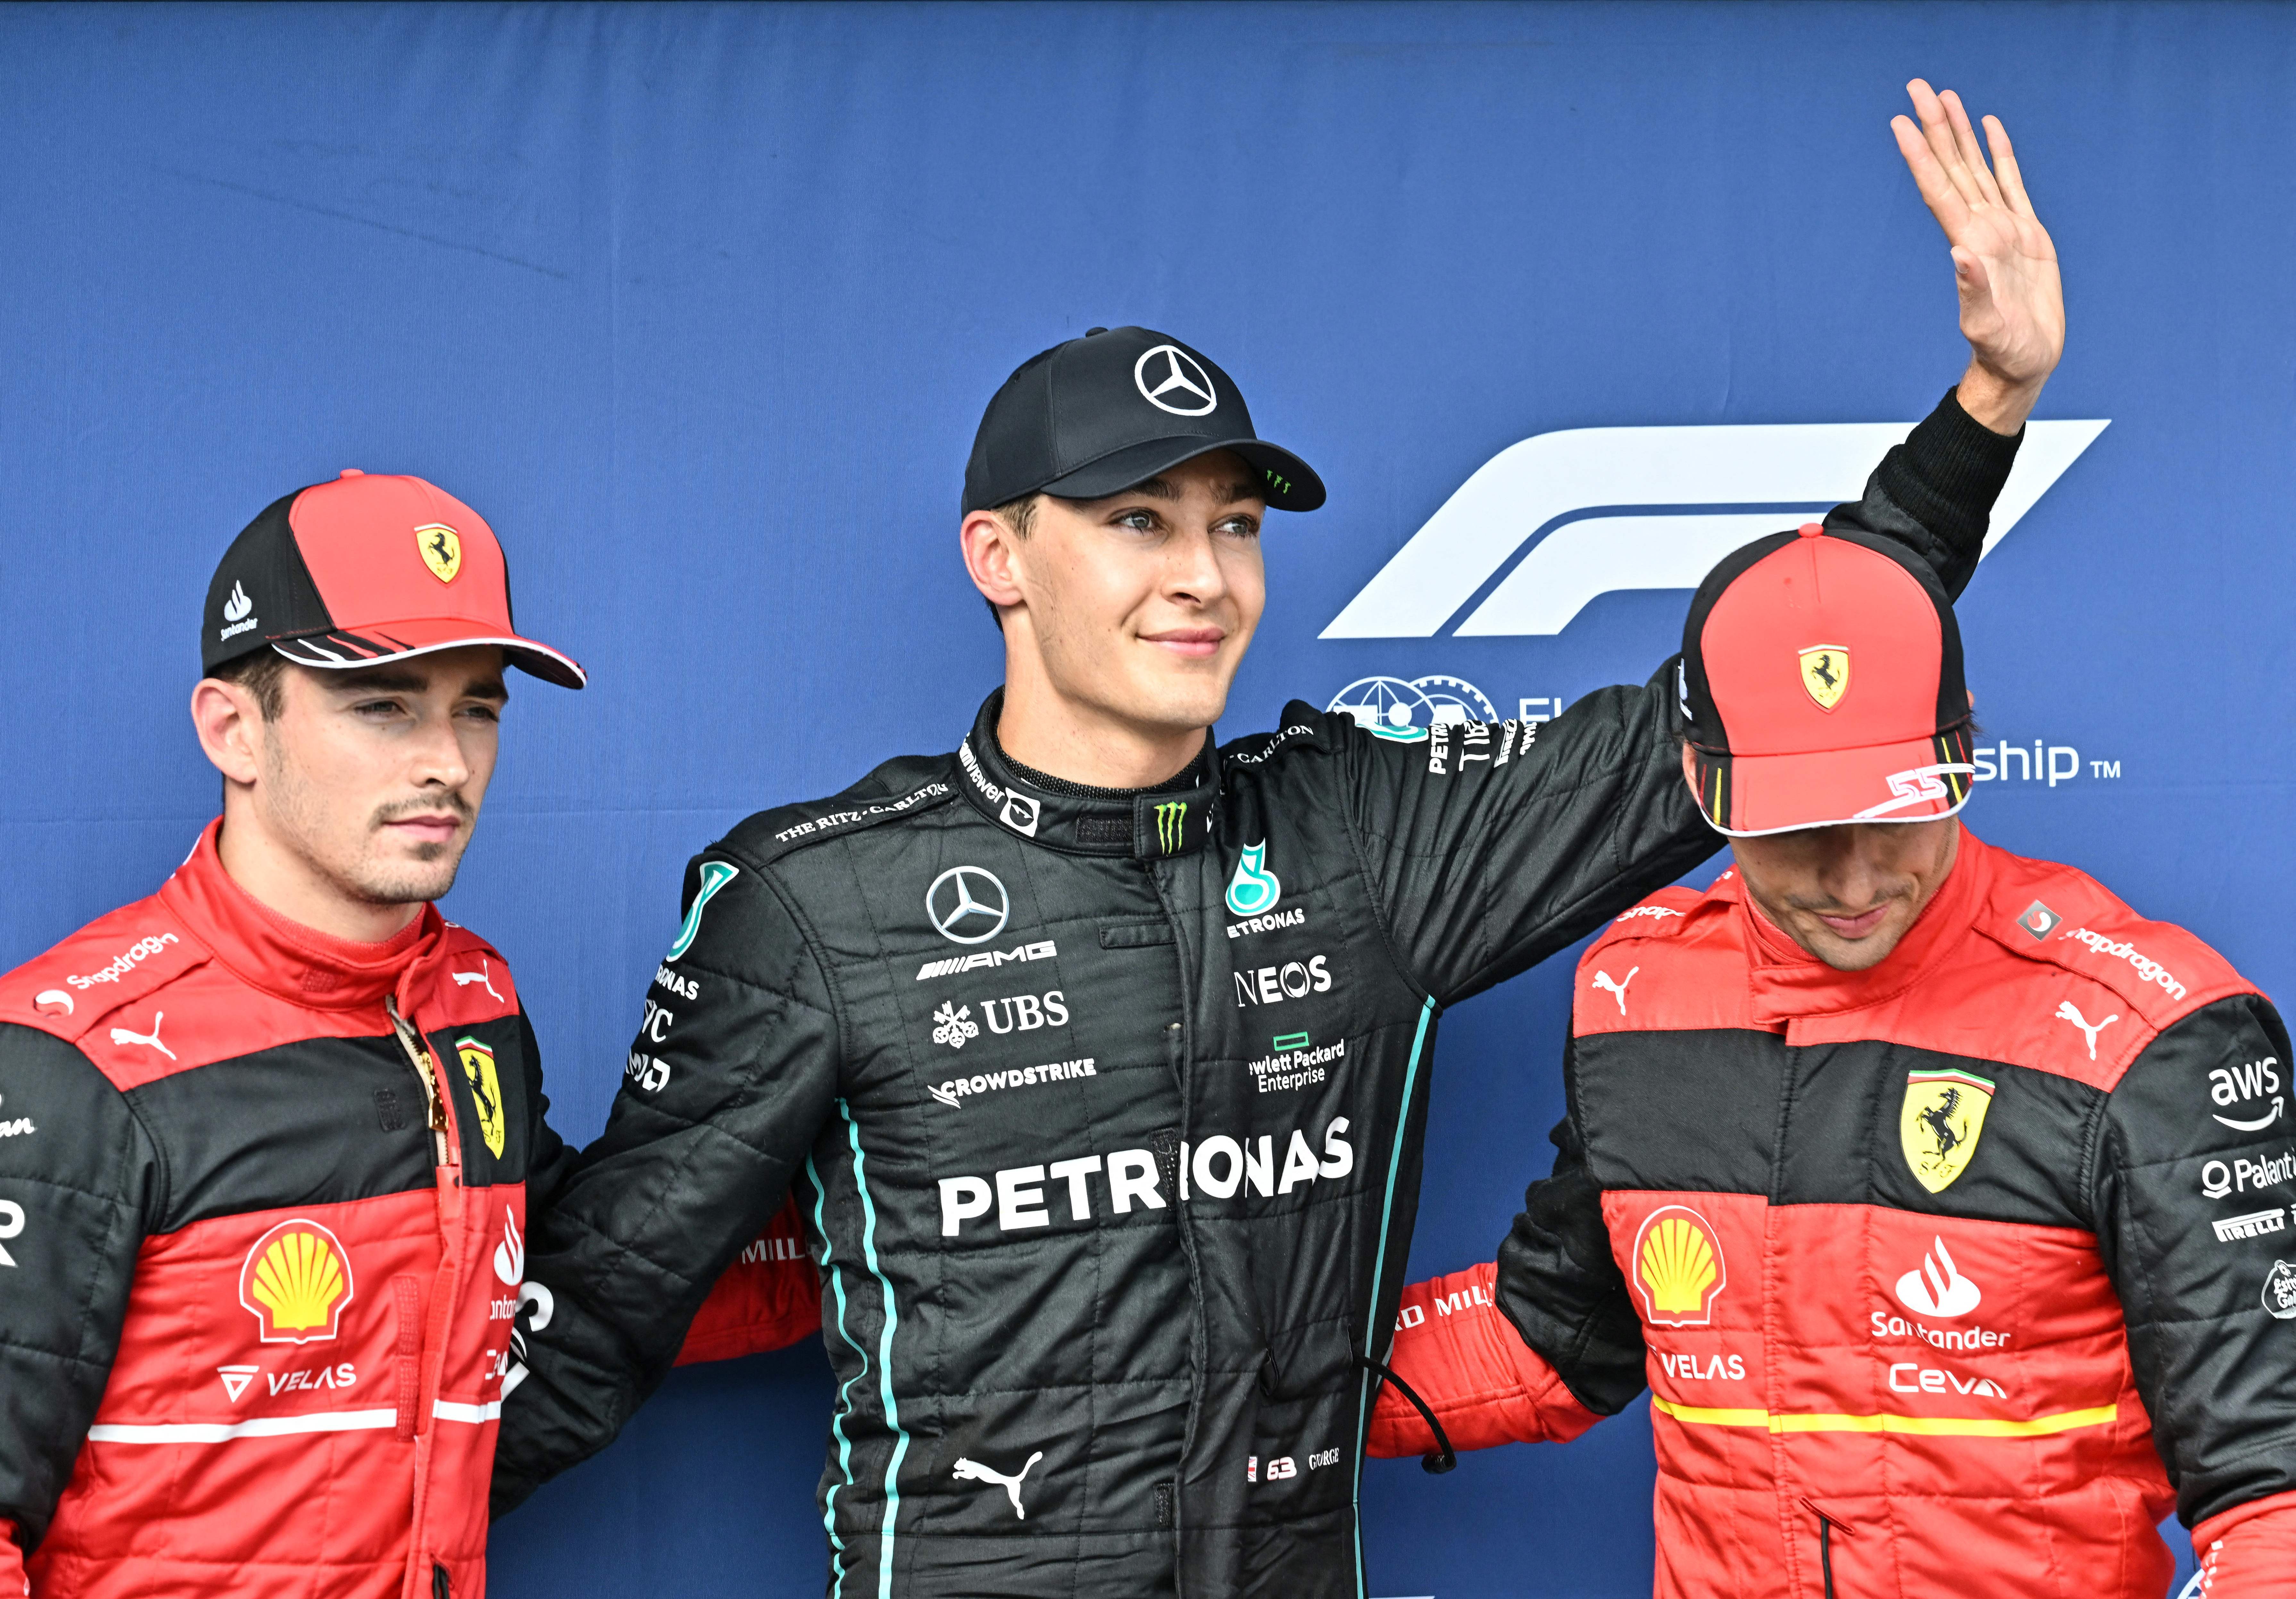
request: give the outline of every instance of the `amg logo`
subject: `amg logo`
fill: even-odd
[[[2285,1231],[2285,1208],[2276,1208],[2268,1210],[2217,1220],[2212,1225],[2217,1238],[2224,1243]]]
[[[994,968],[1010,963],[1054,958],[1057,953],[1055,941],[1046,940],[1029,943],[1008,951],[985,951],[926,962],[919,969],[914,980],[926,980],[968,971]]]

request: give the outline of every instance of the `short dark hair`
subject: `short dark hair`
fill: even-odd
[[[1025,539],[1030,536],[1038,504],[1043,496],[1040,490],[990,508],[989,512],[1013,529],[1016,537]],[[997,606],[983,597],[1000,632],[1003,628],[1002,615]]]
[[[254,696],[266,723],[275,723],[284,712],[283,681],[287,660],[267,646],[219,664],[206,676],[242,687]]]

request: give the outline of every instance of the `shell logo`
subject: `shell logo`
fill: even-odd
[[[337,1336],[340,1313],[353,1298],[354,1285],[348,1253],[331,1230],[305,1218],[281,1223],[262,1235],[249,1250],[240,1274],[239,1294],[241,1304],[257,1318],[260,1341],[296,1343],[332,1341]]]
[[[1664,1326],[1710,1325],[1714,1304],[1726,1283],[1726,1268],[1718,1233],[1702,1215],[1687,1207],[1670,1205],[1654,1210],[1643,1221],[1633,1247],[1634,1275],[1650,1323]]]

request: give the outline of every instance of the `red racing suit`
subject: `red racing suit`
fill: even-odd
[[[2296,1151],[2288,1114],[2290,1040],[2274,1008],[2208,947],[2178,928],[2143,919],[2080,872],[1994,850],[1965,832],[1950,876],[1894,954],[1867,973],[1841,973],[1810,959],[1752,910],[1734,870],[1706,893],[1667,890],[1617,920],[1580,962],[1554,1175],[1534,1185],[1496,1261],[1406,1291],[1392,1363],[1464,1447],[1572,1437],[1649,1389],[1658,1464],[1656,1593],[1664,1599],[1965,1599],[1970,1594],[2161,1599],[2173,1565],[2153,1527],[2174,1502],[2222,1599],[2296,1595]],[[1427,1427],[1390,1387],[1378,1404],[1370,1452],[1403,1455],[1433,1447]]]
[[[721,1275],[692,1324],[674,1364],[681,1365],[717,1361],[781,1349],[823,1333],[820,1275],[804,1244],[800,1213],[793,1199],[783,1205],[766,1228]]]
[[[0,980],[0,1593],[73,1596],[474,1599],[483,1592],[488,1480],[523,1276],[526,1188],[552,1181],[566,1153],[546,1125],[534,1038],[501,955],[431,908],[384,944],[349,944],[284,920],[251,899],[222,870],[211,825],[191,858],[152,897],[104,916]]]

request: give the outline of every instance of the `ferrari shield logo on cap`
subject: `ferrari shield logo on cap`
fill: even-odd
[[[431,572],[443,583],[452,583],[459,573],[462,556],[461,540],[455,530],[442,524],[430,524],[415,529],[414,535],[422,559]]]
[[[1928,1193],[1938,1193],[1954,1182],[1967,1167],[1980,1138],[1995,1086],[1994,1081],[1960,1070],[1910,1071],[1900,1117],[1901,1146],[1909,1169]]]
[[[1811,645],[1799,652],[1800,669],[1804,687],[1821,709],[1831,712],[1838,704],[1848,689],[1849,665],[1848,651],[1837,644]]]

